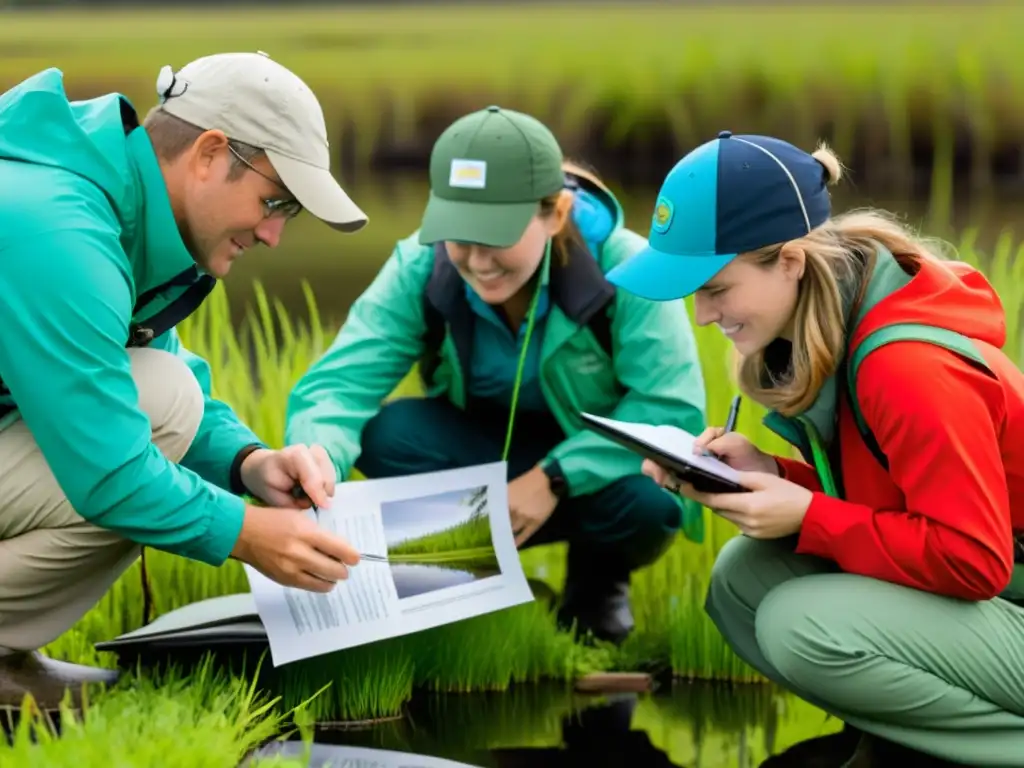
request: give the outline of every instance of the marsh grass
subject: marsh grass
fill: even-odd
[[[390,638],[376,643],[289,664],[278,669],[266,669],[260,683],[280,697],[283,707],[296,707],[324,685],[330,686],[308,704],[307,710],[317,722],[375,719],[400,715],[416,690],[444,693],[476,691],[508,691],[512,685],[550,681],[568,686],[579,674],[611,667],[616,659],[608,649],[585,647],[575,643],[569,634],[557,631],[549,611],[538,601],[413,634]],[[466,648],[482,649],[479,653],[466,653]]]
[[[321,719],[357,719],[395,715],[418,687],[441,691],[504,690],[512,685],[545,679],[569,680],[582,670],[648,666],[653,662],[668,666],[680,678],[738,681],[763,681],[726,646],[702,609],[708,574],[716,551],[736,532],[732,525],[704,509],[706,540],[701,546],[680,537],[657,563],[633,575],[633,603],[638,629],[621,649],[581,648],[556,630],[549,610],[539,602],[281,668],[272,681],[286,706],[292,706],[329,681],[334,684],[310,705]],[[181,326],[182,342],[211,362],[215,394],[229,402],[272,446],[281,444],[285,399],[294,381],[325,348],[334,333],[321,327],[313,294],[307,287],[307,316],[291,315],[256,286],[258,301],[237,333],[231,329],[228,301],[220,287],[200,312]],[[141,582],[137,563],[80,622],[45,650],[59,658],[113,666],[114,656],[95,653],[90,644],[138,627],[142,618]],[[242,566],[231,560],[219,569],[150,550],[147,560],[156,612],[161,613],[207,597],[249,590]],[[1008,317],[1007,351],[1021,359],[1020,313],[1024,298],[1024,252],[1011,234],[1004,234],[991,254],[980,254],[974,247],[974,232],[966,232],[958,244],[957,257],[983,268],[1001,295]],[[713,328],[695,329],[704,368],[710,422],[722,423],[736,388],[731,379],[728,342]],[[556,543],[521,553],[526,573],[560,590],[564,576],[564,546]],[[749,401],[741,412],[739,428],[765,450],[786,454],[790,449],[759,424],[764,411]],[[412,371],[394,394],[417,395],[415,375]]]
[[[389,556],[405,556],[429,554],[454,554],[484,549],[493,550],[490,521],[487,516],[478,516],[439,531],[401,542],[388,548]]]
[[[127,678],[107,692],[84,704],[81,715],[67,708],[60,712],[58,732],[57,720],[42,714],[29,702],[23,708],[9,741],[0,738],[0,766],[45,766],[49,768],[87,768],[125,765],[158,768],[234,768],[258,745],[290,731],[289,718],[301,712],[311,695],[289,712],[282,711],[278,701],[258,691],[256,685],[218,672],[208,660],[185,673],[175,668],[148,676]],[[307,763],[295,759],[252,762],[254,767],[299,768]]]
[[[360,646],[345,652],[297,662],[275,670],[267,669],[260,681],[265,688],[280,696],[282,707],[294,707],[304,703],[313,691],[324,690],[305,706],[305,711],[315,723],[348,722],[401,716],[403,706],[412,698],[415,667],[414,654],[399,641],[389,640],[377,646]]]
[[[497,556],[493,547],[482,547],[468,550],[427,551],[414,553],[406,553],[390,556],[390,561],[396,564],[428,564],[445,565],[458,568],[460,565],[468,567],[497,568],[498,564]]]

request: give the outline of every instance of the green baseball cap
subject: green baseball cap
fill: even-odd
[[[559,191],[564,185],[562,149],[551,131],[535,118],[522,113],[493,106],[458,119],[441,134],[433,148],[430,161],[431,189],[419,235],[422,245],[445,240],[478,243],[494,247],[509,247],[519,240],[530,220],[537,213],[539,201]]]

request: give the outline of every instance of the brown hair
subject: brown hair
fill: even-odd
[[[851,308],[849,318],[855,317],[875,261],[876,247],[879,243],[892,253],[902,268],[912,275],[923,260],[941,261],[941,245],[915,235],[888,212],[872,209],[862,209],[835,216],[806,235],[788,243],[775,244],[744,254],[740,257],[768,269],[776,263],[785,245],[801,247],[805,255],[805,270],[800,282],[793,320],[794,333],[788,369],[782,373],[767,364],[765,349],[745,357],[737,356],[737,377],[741,391],[763,405],[788,416],[804,411],[813,403],[825,381],[837,370],[845,351],[847,307]],[[822,143],[812,155],[827,170],[829,184],[839,183],[843,169],[838,157]]]
[[[568,262],[571,249],[575,246],[583,247],[583,238],[570,212],[561,230],[552,239],[552,257],[557,260],[560,265],[565,266]],[[563,164],[563,170],[576,175],[584,176],[596,184],[604,186],[594,170],[578,161],[566,160]],[[553,214],[564,190],[560,190],[540,200],[540,217],[545,218]]]
[[[194,144],[204,130],[163,110],[159,105],[150,110],[143,121],[143,125],[158,157],[163,161],[169,163],[174,161]],[[227,180],[234,181],[241,177],[247,169],[245,162],[252,162],[264,153],[263,149],[231,139],[230,146],[242,159],[232,154]]]

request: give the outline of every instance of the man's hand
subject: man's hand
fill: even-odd
[[[799,532],[813,496],[811,491],[790,481],[769,473],[755,472],[740,472],[738,482],[744,487],[751,489],[748,493],[700,493],[687,482],[680,482],[678,493],[694,500],[734,523],[744,535],[758,539],[773,539],[782,538]]]
[[[245,458],[240,468],[242,482],[251,494],[271,506],[301,509],[308,508],[311,503],[323,508],[328,507],[335,488],[335,469],[325,449],[318,445],[308,446],[296,443],[281,450],[262,449],[255,451]],[[292,491],[299,486],[305,493],[305,497],[295,498]]]
[[[510,482],[508,489],[508,497],[512,527],[517,548],[522,546],[548,519],[558,504],[558,498],[551,490],[548,477],[539,465]]]
[[[293,509],[247,506],[240,535],[232,552],[232,557],[250,565],[274,581],[285,586],[300,588],[315,592],[330,592],[336,582],[348,578],[348,566],[359,564],[359,555],[348,542],[320,527],[303,512]]]

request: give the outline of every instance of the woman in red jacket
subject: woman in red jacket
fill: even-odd
[[[809,154],[775,138],[723,134],[684,157],[665,179],[655,209],[648,248],[609,274],[610,282],[653,301],[675,300],[692,294],[698,324],[716,323],[738,351],[740,389],[770,410],[766,423],[800,449],[804,461],[766,455],[741,435],[710,428],[697,443],[738,470],[747,493],[703,494],[649,463],[644,471],[735,523],[742,533],[723,548],[713,568],[705,609],[736,653],[764,675],[846,722],[846,730],[809,747],[822,765],[870,765],[912,750],[972,765],[1024,766],[1024,606],[1024,551],[1024,376],[1003,353],[1006,320],[998,296],[980,273],[962,264],[943,260],[886,214],[866,210],[833,217],[827,186],[840,178],[841,164],[826,147]]]

